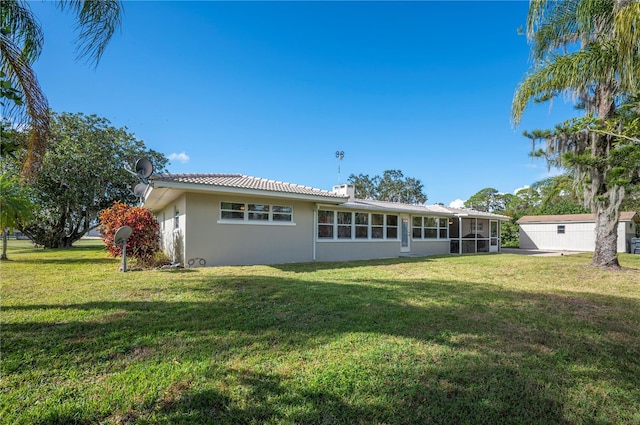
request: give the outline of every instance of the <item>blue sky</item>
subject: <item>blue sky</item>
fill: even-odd
[[[422,181],[429,204],[464,199],[489,186],[508,193],[548,176],[545,161],[528,157],[531,145],[521,134],[524,129],[548,128],[573,113],[561,100],[552,105],[533,105],[527,110],[520,126],[514,129],[510,121],[510,107],[515,88],[530,66],[528,43],[516,31],[524,23],[529,2],[157,2],[125,2],[122,29],[113,38],[97,68],[75,60],[73,19],[50,3],[34,2],[30,5],[43,26],[45,38],[44,52],[34,67],[53,110],[99,115],[137,135],[147,146],[173,158],[168,168],[171,173],[233,172],[327,189],[338,183],[337,149],[345,152],[341,167],[341,183],[351,174],[382,174],[385,169],[397,169]]]

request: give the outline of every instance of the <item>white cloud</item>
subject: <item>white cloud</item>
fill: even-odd
[[[172,161],[177,161],[185,165],[188,161],[189,163],[190,157],[184,152],[180,152],[182,153],[172,153],[168,155],[168,159]]]
[[[464,206],[465,201],[460,199],[453,200],[455,201],[450,202],[449,207],[454,208],[463,208]]]
[[[518,191],[525,189],[529,189],[530,187],[529,185],[525,185],[525,186],[517,188],[513,191],[514,196],[516,194],[517,194]]]

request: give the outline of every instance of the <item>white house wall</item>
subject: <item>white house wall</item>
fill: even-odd
[[[450,241],[445,239],[441,240],[419,240],[413,239],[411,242],[411,254],[417,256],[422,256],[441,255],[450,253]]]
[[[316,256],[317,261],[349,261],[369,259],[398,257],[400,253],[400,240],[384,241],[320,241],[317,243]]]
[[[176,199],[156,215],[160,224],[161,240],[162,249],[171,261],[184,262],[185,243],[184,238],[184,233],[186,222],[185,216],[186,210],[186,196],[182,195]],[[178,213],[178,226],[176,226],[176,210]]]
[[[197,266],[202,258],[207,266],[220,265],[273,264],[295,262],[307,262],[313,260],[313,240],[310,230],[313,226],[313,203],[274,198],[249,197],[188,193],[186,205],[187,209],[185,261],[187,266],[192,259]],[[220,221],[220,202],[228,202],[285,205],[293,207],[293,223],[279,224],[243,222],[232,223]]]

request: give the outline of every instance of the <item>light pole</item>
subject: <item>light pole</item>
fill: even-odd
[[[340,184],[340,168],[341,162],[344,157],[344,151],[336,151],[335,155],[339,162],[338,163],[338,184]]]

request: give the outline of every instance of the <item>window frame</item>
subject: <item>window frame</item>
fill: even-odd
[[[362,242],[366,241],[373,242],[396,242],[400,240],[398,236],[394,237],[388,237],[389,230],[396,229],[396,235],[400,226],[387,225],[388,221],[388,217],[392,216],[396,217],[396,223],[399,223],[399,215],[372,212],[321,208],[317,210],[317,219],[315,233],[315,238],[317,242],[331,242],[352,241]],[[321,221],[321,215],[326,217],[326,213],[331,213],[331,223]],[[320,236],[320,227],[330,228],[333,230],[322,232],[325,234],[331,234],[331,236]],[[366,229],[366,237],[363,236],[363,229]],[[358,221],[366,221],[366,224],[361,222]],[[378,223],[382,220],[381,224]]]
[[[416,215],[412,217],[412,240],[417,241],[427,241],[450,240],[449,231],[449,218],[440,216]],[[421,223],[419,232],[416,231],[416,220]],[[417,232],[421,236],[416,236]]]
[[[219,204],[218,224],[243,224],[266,225],[279,225],[284,226],[291,225],[295,225],[294,218],[294,209],[292,205],[254,202],[244,202],[220,201]],[[290,220],[282,220],[280,219],[288,216]],[[225,206],[233,207],[237,205],[237,208],[225,208]],[[226,213],[231,213],[231,216],[225,216]],[[274,219],[277,215],[278,219]]]

